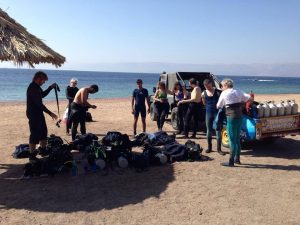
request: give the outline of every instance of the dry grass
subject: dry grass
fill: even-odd
[[[64,57],[51,49],[42,41],[35,36],[31,34],[27,31],[25,27],[18,23],[13,19],[5,12],[0,8],[0,38],[1,42],[0,49],[0,61],[12,61],[19,66],[26,62],[32,67],[34,67],[34,64],[45,63],[50,63],[58,67],[62,65],[65,61],[65,57]]]

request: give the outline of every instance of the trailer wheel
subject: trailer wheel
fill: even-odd
[[[226,128],[223,128],[221,132],[222,142],[221,141],[223,147],[229,148],[229,141],[228,134]]]
[[[154,103],[151,103],[150,108],[150,117],[152,121],[156,121],[157,119],[156,111],[155,108]]]

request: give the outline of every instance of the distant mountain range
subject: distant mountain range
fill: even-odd
[[[121,72],[153,73],[159,73],[163,71],[169,72],[180,71],[195,71],[210,72],[217,75],[237,75],[260,76],[279,76],[296,77],[300,77],[300,63],[292,63],[270,64],[262,64],[258,63],[248,64],[196,64],[174,63],[147,62],[145,63],[78,63],[80,64],[68,63],[65,64],[60,68],[57,69],[66,70],[93,71]],[[48,64],[38,65],[37,66],[38,69],[53,69],[55,68]],[[17,68],[10,64],[6,63],[2,63],[0,66],[4,67]]]
[[[155,62],[151,63],[110,63],[88,64],[78,65],[74,66],[66,64],[62,69],[76,69],[87,68],[86,70],[106,71],[119,72],[134,72],[155,73],[159,73],[163,71],[203,71],[211,72],[217,75],[239,75],[262,76],[285,76],[300,77],[300,63],[293,63],[271,64],[208,64],[191,64],[169,63],[160,63]]]

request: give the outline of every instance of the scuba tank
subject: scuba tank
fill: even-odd
[[[272,101],[269,103],[270,111],[270,116],[272,117],[277,116],[277,108],[275,104],[274,105],[274,101]]]
[[[105,168],[106,167],[106,163],[103,159],[99,158],[100,159],[97,159],[96,158],[95,163],[101,170]]]
[[[296,100],[292,100],[290,104],[292,108],[292,113],[293,115],[298,114],[298,104],[294,101]]]
[[[292,108],[290,104],[288,99],[284,104],[285,114],[286,115],[291,115],[292,109]]]
[[[284,107],[283,102],[282,100],[280,104],[279,102],[276,106],[277,106],[277,115],[280,116],[284,116],[285,112],[285,108]]]
[[[264,110],[262,102],[261,104],[260,102],[258,106],[257,104],[257,112],[258,110],[257,114],[258,118],[263,118],[264,116]]]
[[[121,157],[118,157],[117,161],[118,165],[120,168],[124,168],[128,167],[128,160],[123,156],[119,156]]]
[[[161,165],[166,164],[168,160],[166,155],[162,153],[157,153],[155,156],[155,157]]]
[[[266,103],[265,102],[263,106],[264,110],[264,117],[270,117],[270,108],[267,102]]]

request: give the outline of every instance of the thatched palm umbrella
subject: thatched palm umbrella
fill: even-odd
[[[51,63],[57,67],[61,66],[65,62],[65,58],[47,46],[39,39],[33,35],[28,32],[25,27],[24,27],[11,18],[7,13],[0,9],[0,61],[12,61],[18,66],[23,64],[23,62],[28,62],[29,66],[34,67],[34,64],[45,63]]]

